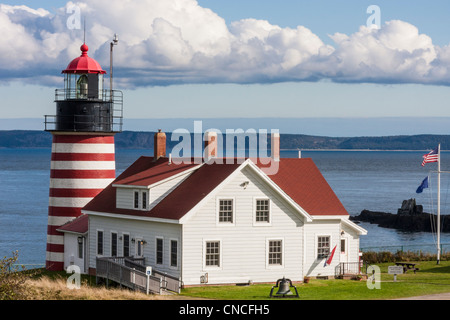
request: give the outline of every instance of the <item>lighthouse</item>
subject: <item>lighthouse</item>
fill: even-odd
[[[58,232],[58,228],[80,216],[83,207],[115,179],[115,156],[114,135],[122,131],[123,115],[123,96],[121,91],[109,89],[105,90],[103,86],[105,72],[97,61],[88,56],[88,47],[85,43],[80,47],[81,55],[70,62],[66,69],[62,71],[64,75],[64,89],[57,89],[55,93],[56,115],[45,115],[45,130],[53,135],[52,145],[46,255],[46,269],[54,271],[63,270],[64,262],[64,238],[62,233]]]

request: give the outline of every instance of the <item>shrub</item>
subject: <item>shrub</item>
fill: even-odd
[[[394,253],[387,251],[376,252],[372,251],[363,252],[362,256],[362,260],[370,264],[382,263],[391,262],[398,262],[405,261],[403,262],[416,261],[432,261],[438,259],[436,254],[425,253],[421,251],[398,251]],[[441,255],[440,260],[443,261],[450,260],[450,253],[446,252]]]
[[[0,261],[0,300],[19,300],[26,299],[28,293],[28,289],[26,285],[25,286],[26,281],[30,279],[32,273],[26,272],[23,266],[21,267],[17,265],[18,255],[18,251],[13,252],[13,256],[9,258],[5,257]]]

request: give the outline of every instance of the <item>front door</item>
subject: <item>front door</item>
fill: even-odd
[[[340,244],[340,262],[343,263],[347,263],[348,261],[348,239],[345,237],[341,237]]]

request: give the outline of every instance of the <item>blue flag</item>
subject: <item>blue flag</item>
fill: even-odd
[[[420,186],[417,188],[416,193],[422,193],[424,188],[428,188],[428,177],[426,177],[422,182]]]

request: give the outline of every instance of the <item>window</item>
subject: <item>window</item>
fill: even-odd
[[[117,242],[118,238],[117,237],[117,233],[113,233],[115,232],[111,233],[111,256],[117,256]]]
[[[134,209],[143,210],[147,210],[149,205],[149,191],[147,190],[142,191],[136,190],[133,193],[134,197],[133,206]]]
[[[233,223],[233,202],[232,198],[227,200],[220,200],[219,203],[219,222],[232,223]]]
[[[208,241],[210,242],[206,242],[206,246],[205,265],[208,267],[220,267],[220,241]]]
[[[142,209],[147,209],[147,192],[142,192]]]
[[[323,258],[328,256],[330,252],[330,236],[320,236],[318,237],[317,248],[317,258]]]
[[[78,79],[77,84],[77,98],[82,99],[86,99],[88,95],[88,77],[85,75],[83,75]]]
[[[163,239],[161,238],[157,238],[156,241],[156,264],[163,264]]]
[[[144,249],[144,245],[146,242],[142,239],[140,238],[136,238],[135,243],[135,253],[136,257],[140,258],[143,257]]]
[[[124,257],[129,257],[130,255],[130,236],[128,234],[124,234],[123,237],[123,253]]]
[[[341,240],[341,254],[345,254],[346,252],[346,240],[347,239],[343,238]]]
[[[97,254],[99,255],[103,255],[103,231],[97,231]]]
[[[139,208],[139,193],[140,192],[136,191],[134,193],[134,208],[137,209]]]
[[[256,204],[255,221],[258,222],[269,222],[270,220],[270,204],[268,199],[258,199],[256,200]]]
[[[272,266],[277,265],[282,265],[282,240],[269,240],[269,248],[268,261],[268,265]]]
[[[79,237],[77,238],[78,246],[78,258],[82,259],[83,257],[83,243],[84,239],[83,237]]]
[[[171,240],[171,245],[170,262],[170,266],[173,267],[177,267],[178,257],[178,241],[176,240]]]

